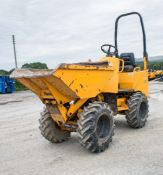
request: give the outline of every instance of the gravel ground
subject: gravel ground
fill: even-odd
[[[112,143],[109,149],[102,153],[98,154],[92,154],[80,146],[77,140],[77,136],[73,134],[70,140],[61,144],[51,144],[42,137],[38,129],[38,118],[43,106],[38,98],[32,93],[28,91],[4,95],[0,95],[0,171],[0,175],[54,175],[63,174],[67,175],[72,174],[83,175],[97,175],[95,174],[104,175],[108,174],[121,175],[163,175],[163,94],[163,83],[153,82],[150,85],[150,95],[149,99],[150,107],[150,115],[146,127],[138,130],[129,128],[124,117],[120,116],[115,117],[116,128]]]

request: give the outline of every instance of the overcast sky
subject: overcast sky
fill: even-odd
[[[14,65],[12,42],[11,35],[15,33],[16,39],[16,47],[19,67],[26,62],[30,63],[36,61],[46,62],[50,68],[54,68],[58,63],[65,62],[76,62],[85,61],[89,59],[96,60],[104,55],[100,50],[100,46],[105,43],[114,44],[113,40],[114,32],[114,24],[116,17],[122,13],[137,11],[141,13],[144,19],[147,41],[147,48],[150,56],[159,55],[163,55],[163,0],[0,0],[0,69],[11,69]],[[140,57],[142,54],[142,37],[138,19],[136,16],[132,16],[120,21],[119,36],[120,52],[135,52],[136,57]]]

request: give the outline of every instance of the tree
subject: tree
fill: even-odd
[[[35,69],[48,69],[47,65],[48,64],[39,62],[36,62],[32,63],[27,63],[23,65],[22,66],[23,69],[30,69],[28,68]]]
[[[163,60],[158,60],[156,61],[149,61],[148,65],[148,69],[151,70],[163,70]],[[144,61],[140,61],[136,63],[136,65],[142,68],[143,68],[144,63],[142,62]]]
[[[9,75],[9,72],[5,70],[1,69],[0,72],[1,77],[2,76],[7,75]]]

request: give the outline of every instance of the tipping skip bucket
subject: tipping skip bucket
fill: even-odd
[[[90,63],[66,64],[62,64],[56,69],[52,70],[20,69],[16,69],[11,75],[11,77],[16,79],[30,89],[35,93],[42,99],[55,99],[58,103],[63,104],[70,101],[78,98],[83,99],[87,98],[94,97],[101,92],[107,92],[107,88],[109,87],[111,92],[115,93],[119,89],[111,87],[116,87],[118,80],[118,75],[116,71],[115,72],[112,66],[108,66],[108,62],[101,63]]]

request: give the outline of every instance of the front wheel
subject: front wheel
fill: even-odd
[[[66,140],[70,137],[70,132],[61,130],[61,129],[53,119],[52,119],[50,114],[48,110],[47,109],[43,109],[45,110],[41,113],[41,118],[39,120],[40,125],[39,128],[43,137],[49,141],[53,143],[60,143]]]
[[[79,135],[79,140],[82,146],[92,152],[101,152],[108,148],[109,145],[112,140],[113,130],[114,132],[114,126],[113,113],[108,105],[108,104],[101,102],[93,102],[95,103],[90,103],[88,106],[84,108],[83,112],[80,113],[80,118],[78,122],[78,129],[77,131]]]
[[[126,112],[126,117],[128,125],[133,128],[140,128],[144,127],[147,120],[148,114],[148,102],[147,97],[143,94],[139,92],[135,93],[129,98],[127,102],[128,106],[128,110]]]

